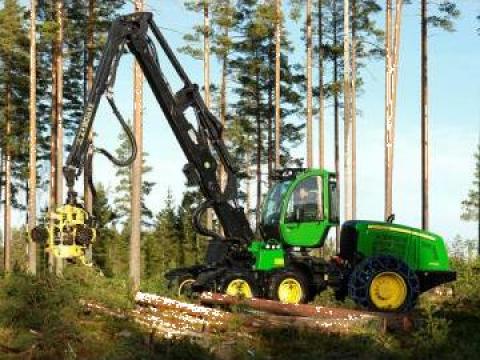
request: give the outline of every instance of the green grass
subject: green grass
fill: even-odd
[[[150,336],[130,322],[85,312],[79,302],[80,299],[98,301],[112,308],[129,309],[134,305],[129,295],[128,281],[123,278],[108,278],[102,276],[94,270],[79,266],[68,266],[62,279],[46,274],[33,277],[20,273],[0,277],[0,359],[27,359],[31,349],[32,359],[211,359],[215,357],[225,359],[284,359],[288,360],[329,359],[464,359],[477,358],[480,353],[480,277],[477,270],[478,264],[461,262],[456,262],[455,266],[459,274],[459,279],[454,285],[454,296],[441,298],[423,295],[416,311],[419,322],[413,332],[380,334],[376,327],[356,329],[347,334],[329,334],[303,330],[286,329],[263,331],[250,336],[215,336],[209,344],[196,344],[191,341],[152,340]],[[142,290],[168,295],[168,291],[161,277],[144,282]],[[342,305],[335,301],[330,291],[316,298],[314,303],[324,305]],[[15,350],[20,353],[7,352],[7,348]]]
[[[71,267],[66,270],[63,280],[47,274],[33,277],[20,273],[13,273],[0,279],[0,345],[23,352],[19,354],[0,352],[0,359],[23,359],[34,345],[33,359],[206,359],[210,358],[209,351],[188,341],[179,342],[151,340],[149,335],[130,322],[123,320],[118,320],[96,314],[86,314],[79,299],[94,300],[115,308],[128,309],[134,304],[129,296],[128,282],[123,279],[109,279],[101,276],[91,269],[83,267]]]

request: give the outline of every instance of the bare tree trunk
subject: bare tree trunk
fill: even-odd
[[[352,75],[351,84],[351,105],[352,141],[351,139],[352,155],[351,159],[352,165],[352,180],[351,178],[352,186],[352,219],[356,219],[356,192],[357,188],[356,181],[357,183],[356,158],[356,136],[357,131],[356,114],[356,73],[357,69],[356,60],[356,51],[357,47],[356,36],[356,18],[357,14],[356,7],[356,0],[351,0],[352,22],[352,29],[351,60],[352,67],[351,69]]]
[[[6,126],[5,131],[6,135],[5,154],[5,188],[4,225],[4,269],[5,273],[11,272],[12,268],[11,256],[12,242],[11,215],[12,204],[11,183],[11,145],[12,139],[10,138],[11,134],[11,94],[10,82],[7,78],[5,104],[5,120]]]
[[[220,121],[224,129],[226,125],[227,107],[227,83],[228,61],[228,56],[226,52],[225,52],[222,57],[221,83],[220,88]],[[226,181],[226,172],[222,164],[220,167],[220,180],[222,189],[224,188]],[[224,36],[228,38],[228,29],[229,28],[225,27],[224,31]],[[224,132],[222,132],[222,140],[225,141]]]
[[[386,220],[393,212],[393,177],[394,155],[395,124],[397,89],[400,40],[400,35],[403,0],[396,0],[395,21],[393,23],[393,15],[392,0],[387,0],[386,7],[386,38],[385,43],[386,61],[385,82],[386,86],[385,107],[385,115],[386,119],[385,124],[385,215]]]
[[[57,43],[58,39],[57,37],[52,40],[52,60],[51,71],[52,85],[51,94],[52,98],[51,103],[51,116],[50,139],[50,173],[49,196],[49,212],[55,211],[57,206],[56,200],[57,198],[57,186],[56,184],[57,178],[56,174],[57,170],[57,144],[58,130],[57,123],[58,119],[57,114],[57,64],[58,50]],[[55,260],[53,254],[49,252],[48,257],[48,268],[51,273],[55,270]]]
[[[385,93],[385,162],[385,211],[384,216],[386,220],[392,213],[392,197],[393,147],[393,122],[392,105],[391,101],[392,97],[392,79],[391,75],[392,69],[392,34],[392,0],[386,0],[385,41],[385,64],[385,84],[386,88]]]
[[[204,22],[204,55],[203,59],[204,63],[204,91],[205,103],[208,108],[210,108],[211,101],[210,90],[210,30],[209,7],[209,0],[203,0]],[[211,208],[208,208],[206,214],[206,227],[211,230],[213,226],[213,213]]]
[[[129,268],[130,284],[132,293],[136,293],[140,287],[141,265],[140,263],[141,259],[141,200],[143,149],[143,74],[139,64],[135,60],[134,67],[134,115],[133,128],[137,146],[137,156],[134,161],[132,167],[132,182],[131,205],[131,227]],[[135,11],[143,11],[143,0],[135,0]]]
[[[86,74],[86,87],[85,98],[88,98],[88,94],[92,89],[94,77],[94,68],[95,46],[94,42],[95,22],[96,12],[95,14],[96,0],[89,0],[88,9],[87,36],[87,51]],[[94,170],[92,169],[85,169],[84,174],[84,201],[85,209],[89,214],[93,214],[93,200],[92,191],[87,174],[89,172]],[[86,252],[86,259],[90,264],[92,261],[92,245],[90,244]],[[93,144],[93,131],[91,128],[89,135],[89,142]],[[89,147],[87,157],[90,158],[93,156],[93,148]],[[90,166],[93,164],[86,164],[86,166]]]
[[[340,164],[339,147],[339,99],[338,90],[336,90],[334,94],[334,148],[335,166],[335,170],[337,178],[337,199],[336,199],[338,206],[340,203],[340,193],[339,189],[341,188]],[[333,15],[332,13],[334,28],[333,39],[333,43],[334,47],[338,46],[338,36],[337,19],[338,15],[337,0],[333,0]],[[333,70],[334,84],[338,85],[338,57],[335,53],[333,60]],[[336,227],[336,240],[335,247],[337,254],[340,249],[340,227],[338,224]]]
[[[306,0],[306,52],[307,56],[306,63],[306,70],[307,92],[307,126],[306,130],[307,134],[307,151],[306,164],[309,169],[313,166],[313,161],[312,120],[312,80],[313,76],[312,69],[312,58],[313,54],[312,47],[312,0]]]
[[[86,75],[86,93],[85,95],[88,99],[88,94],[91,90],[93,85],[94,75],[94,68],[93,70],[95,51],[94,37],[95,25],[95,19],[96,15],[95,10],[96,4],[96,0],[89,0],[88,7],[87,34],[87,52]],[[93,203],[92,194],[88,180],[87,176],[84,176],[84,198],[85,208],[87,212],[92,213],[92,209]],[[89,134],[89,139],[90,143],[93,140],[92,129]],[[89,149],[89,158],[92,154],[92,149]]]
[[[252,175],[251,166],[250,149],[246,149],[248,150],[245,153],[247,166],[246,167],[246,173],[247,177],[246,182],[246,199],[245,208],[244,210],[248,220],[251,224],[250,211],[252,208],[253,197],[252,194]]]
[[[281,79],[281,29],[282,27],[281,0],[276,0],[276,8],[275,43],[275,169],[280,169],[280,155],[281,133],[281,109],[280,109],[281,91],[280,85]]]
[[[257,231],[261,220],[261,212],[262,186],[261,166],[262,154],[262,131],[260,109],[260,96],[259,83],[260,79],[259,68],[256,71],[256,85],[255,92],[257,109],[256,114],[256,179],[257,183],[256,196],[256,226]]]
[[[56,147],[56,179],[55,183],[56,189],[56,197],[55,202],[57,206],[63,203],[63,142],[63,30],[63,19],[64,13],[63,0],[57,0],[56,5],[56,19],[58,28],[57,33],[57,40],[56,44],[57,48],[56,65],[56,86],[57,90],[56,97],[56,113],[57,119],[56,124],[57,128]],[[61,275],[63,271],[63,259],[59,258],[56,258],[55,271],[57,275]]]
[[[57,52],[56,39],[54,39],[52,46],[52,69],[51,67],[52,84],[51,97],[52,95],[51,106],[51,123],[50,146],[50,172],[49,205],[49,211],[55,211],[56,205],[56,192],[57,188],[56,183],[57,178],[56,175],[56,163],[57,155],[56,157],[57,147],[57,78],[57,68],[56,64]]]
[[[318,44],[319,52],[318,50],[319,60],[318,64],[319,66],[319,132],[319,167],[324,170],[325,164],[325,148],[324,144],[325,140],[325,129],[324,88],[324,60],[323,37],[323,0],[318,0]]]
[[[350,88],[351,84],[350,73],[350,34],[349,25],[350,21],[349,0],[344,0],[344,71],[344,211],[345,209],[344,218],[346,220],[352,220],[352,180],[351,145],[351,138],[352,134],[351,125],[351,105]]]
[[[272,179],[274,162],[274,158],[273,151],[274,153],[273,134],[274,110],[274,88],[269,85],[267,93],[268,102],[267,135],[267,172],[268,180],[267,178],[268,188],[270,188],[272,184]],[[269,69],[272,69],[274,61],[274,56],[272,38],[269,38],[269,51],[268,55],[269,71],[269,79],[271,79],[272,74]]]
[[[36,157],[37,135],[36,116],[36,30],[36,0],[31,0],[30,19],[30,82],[29,123],[29,161],[28,204],[28,231],[31,232],[36,225],[36,190],[37,186]],[[29,239],[28,244],[28,270],[32,275],[36,275],[36,243]]]
[[[421,163],[422,173],[422,227],[425,231],[429,229],[429,130],[428,107],[428,28],[427,1],[423,0],[421,2],[421,155],[422,159]]]
[[[222,125],[224,129],[226,128],[227,106],[227,86],[228,64],[228,52],[226,49],[222,57],[221,85],[220,86],[220,120]],[[224,166],[221,163],[220,168],[220,181],[222,192],[226,184],[226,174]],[[228,38],[229,34],[229,30],[228,25],[225,25],[224,30],[224,37]],[[221,136],[223,141],[225,141],[225,131],[223,131]],[[220,232],[223,236],[223,228],[220,227]],[[230,6],[230,2],[228,1],[226,6]]]

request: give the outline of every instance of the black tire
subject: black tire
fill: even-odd
[[[279,288],[283,282],[289,279],[295,280],[300,286],[301,290],[301,295],[299,301],[294,303],[303,304],[309,301],[310,297],[310,289],[309,282],[307,278],[303,272],[299,270],[288,270],[286,271],[280,271],[273,274],[269,282],[268,296],[271,299],[282,302],[286,302],[285,299],[281,299],[279,292]]]
[[[372,256],[365,259],[356,266],[350,277],[348,284],[348,291],[349,297],[353,299],[355,303],[365,308],[373,311],[406,312],[412,310],[415,305],[420,290],[418,278],[414,272],[401,260],[389,255]],[[381,273],[393,273],[400,276],[403,280],[406,287],[406,295],[402,304],[396,308],[378,308],[373,301],[370,294],[370,290],[373,279]]]
[[[33,228],[31,232],[31,237],[32,241],[38,243],[42,244],[47,242],[48,240],[49,234],[47,228],[43,226],[38,226],[34,228]]]

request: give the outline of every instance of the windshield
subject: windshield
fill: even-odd
[[[291,182],[291,180],[280,182],[274,185],[268,194],[263,208],[262,221],[262,225],[271,225],[278,224],[279,222],[281,207],[281,203],[284,195],[288,189]]]

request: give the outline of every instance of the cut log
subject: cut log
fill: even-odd
[[[159,309],[168,309],[180,311],[193,316],[202,316],[210,319],[227,320],[231,319],[231,313],[207,307],[201,305],[183,302],[160,296],[146,293],[138,292],[135,297],[136,303],[143,306],[150,306]]]
[[[212,293],[202,293],[200,299],[201,303],[212,305],[239,305],[246,306],[253,309],[270,313],[281,315],[304,317],[327,318],[345,318],[351,320],[372,318],[379,315],[363,311],[340,308],[318,306],[303,304],[284,304],[276,301],[256,298],[247,299],[243,299],[222,294]]]
[[[81,303],[87,310],[120,319],[133,321],[145,329],[151,331],[153,330],[156,336],[164,338],[198,337],[203,337],[202,333],[192,330],[192,326],[186,322],[178,319],[175,322],[152,314],[143,313],[137,310],[127,311],[116,309],[112,309],[97,303],[89,301],[81,301]]]

